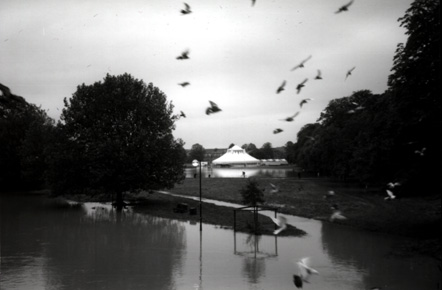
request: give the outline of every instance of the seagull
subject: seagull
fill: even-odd
[[[416,150],[413,152],[421,156],[424,156],[424,153],[426,149],[425,147],[420,150]]]
[[[279,186],[273,185],[275,184],[270,183],[270,185],[272,188],[270,191],[271,194],[274,194],[279,192],[280,190]]]
[[[348,7],[353,4],[354,0],[351,0],[350,2],[340,7],[335,13],[336,14],[341,12],[348,11]]]
[[[182,117],[186,118],[186,116],[184,112],[182,111],[180,111],[180,117]]]
[[[281,119],[281,120],[289,122],[292,122],[297,115],[299,115],[299,112],[296,112],[293,116],[285,118],[286,119]]]
[[[396,198],[396,197],[393,193],[393,192],[387,189],[386,191],[388,195],[388,196],[383,199],[387,200],[391,200]]]
[[[321,80],[322,78],[321,70],[318,70],[317,74],[315,78],[317,80]]]
[[[190,14],[192,11],[191,12],[191,7],[186,3],[184,3],[185,7],[185,8],[180,11],[182,15]]]
[[[331,223],[332,222],[336,220],[345,220],[346,218],[347,217],[343,216],[341,211],[337,210],[335,210],[332,214],[329,219]]]
[[[188,82],[183,82],[178,84],[181,85],[179,86],[185,87],[191,84]]]
[[[275,235],[279,234],[279,233],[287,228],[287,224],[286,226],[287,221],[285,217],[283,216],[279,216],[276,218],[272,218],[271,216],[272,221],[278,226],[278,230],[277,228],[273,233]]]
[[[351,69],[347,71],[346,75],[346,79],[350,76],[352,72],[355,68],[354,66],[352,69],[351,67]]]
[[[308,80],[308,79],[307,77],[304,81],[297,85],[296,90],[297,88],[297,94],[299,94],[303,86],[304,88],[305,84]]]
[[[272,131],[274,132],[272,133],[277,134],[283,132],[283,130],[279,128],[276,129]]]
[[[180,60],[189,59],[188,53],[189,55],[189,50],[187,50],[183,52],[182,51],[181,55],[176,58],[176,59]]]
[[[285,79],[280,86],[278,88],[276,92],[278,94],[282,91],[283,91],[286,84],[286,83]]]
[[[388,187],[392,189],[397,186],[399,186],[402,184],[399,182],[389,182],[387,185]]]
[[[314,99],[310,98],[307,98],[302,100],[301,101],[299,105],[301,106],[299,107],[301,107],[309,101]]]
[[[311,55],[309,56],[305,59],[302,61],[297,65],[290,70],[293,71],[297,69],[298,68],[303,68],[305,63],[306,62],[312,57]]]
[[[298,288],[302,288],[303,284],[303,282],[309,282],[309,279],[310,275],[315,274],[319,274],[319,272],[309,266],[310,258],[306,257],[297,262],[299,269],[298,275],[293,275],[295,286]]]
[[[355,108],[348,111],[347,112],[348,114],[352,114],[355,113],[360,110],[364,109],[364,108],[363,106],[359,106]]]
[[[332,190],[331,190],[327,192],[328,193],[324,195],[324,199],[327,199],[335,196],[335,192]]]
[[[217,104],[211,101],[209,101],[209,102],[211,106],[206,109],[206,114],[209,115],[213,113],[215,113],[221,111],[221,109],[219,108]]]

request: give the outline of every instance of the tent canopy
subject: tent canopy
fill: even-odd
[[[245,152],[245,150],[240,147],[236,145],[235,145],[230,148],[226,150],[228,151],[223,155],[212,162],[215,165],[236,165],[255,164],[259,164],[260,162],[261,161],[251,156]]]

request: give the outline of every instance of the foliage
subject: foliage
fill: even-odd
[[[188,154],[187,161],[189,163],[191,163],[193,160],[204,161],[205,153],[206,152],[205,148],[201,145],[197,143],[193,145],[192,145],[191,149]]]
[[[112,76],[108,74],[102,81],[90,85],[80,84],[70,100],[64,100],[65,104],[52,147],[53,154],[50,163],[50,183],[57,193],[103,192],[120,194],[125,191],[144,189],[152,189],[171,188],[177,182],[183,179],[183,165],[185,157],[182,140],[174,140],[172,133],[176,116],[172,115],[173,104],[167,102],[165,94],[151,84],[147,84],[127,74]]]
[[[0,83],[0,89],[2,93],[0,97],[0,182],[2,185],[2,189],[14,188],[35,189],[41,188],[45,185],[46,157],[46,146],[53,127],[53,120],[48,117],[45,111],[38,107],[27,102],[24,98],[15,95],[11,93],[9,88]]]
[[[259,203],[263,203],[264,201],[264,195],[263,191],[260,189],[259,190],[259,186],[258,182],[254,179],[249,178],[247,183],[244,187],[240,189],[240,193],[242,197],[242,200],[243,204],[251,205],[254,206],[258,204]]]

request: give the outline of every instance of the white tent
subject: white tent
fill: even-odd
[[[246,153],[244,149],[236,145],[232,146],[234,147],[229,148],[225,154],[218,158],[212,161],[213,165],[238,167],[259,166],[261,161],[253,157]]]

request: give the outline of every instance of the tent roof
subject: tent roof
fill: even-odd
[[[236,145],[235,145],[230,148],[229,148],[225,154],[218,158],[212,161],[213,164],[235,164],[254,163],[258,163],[261,161],[246,153],[245,150],[240,147]]]

